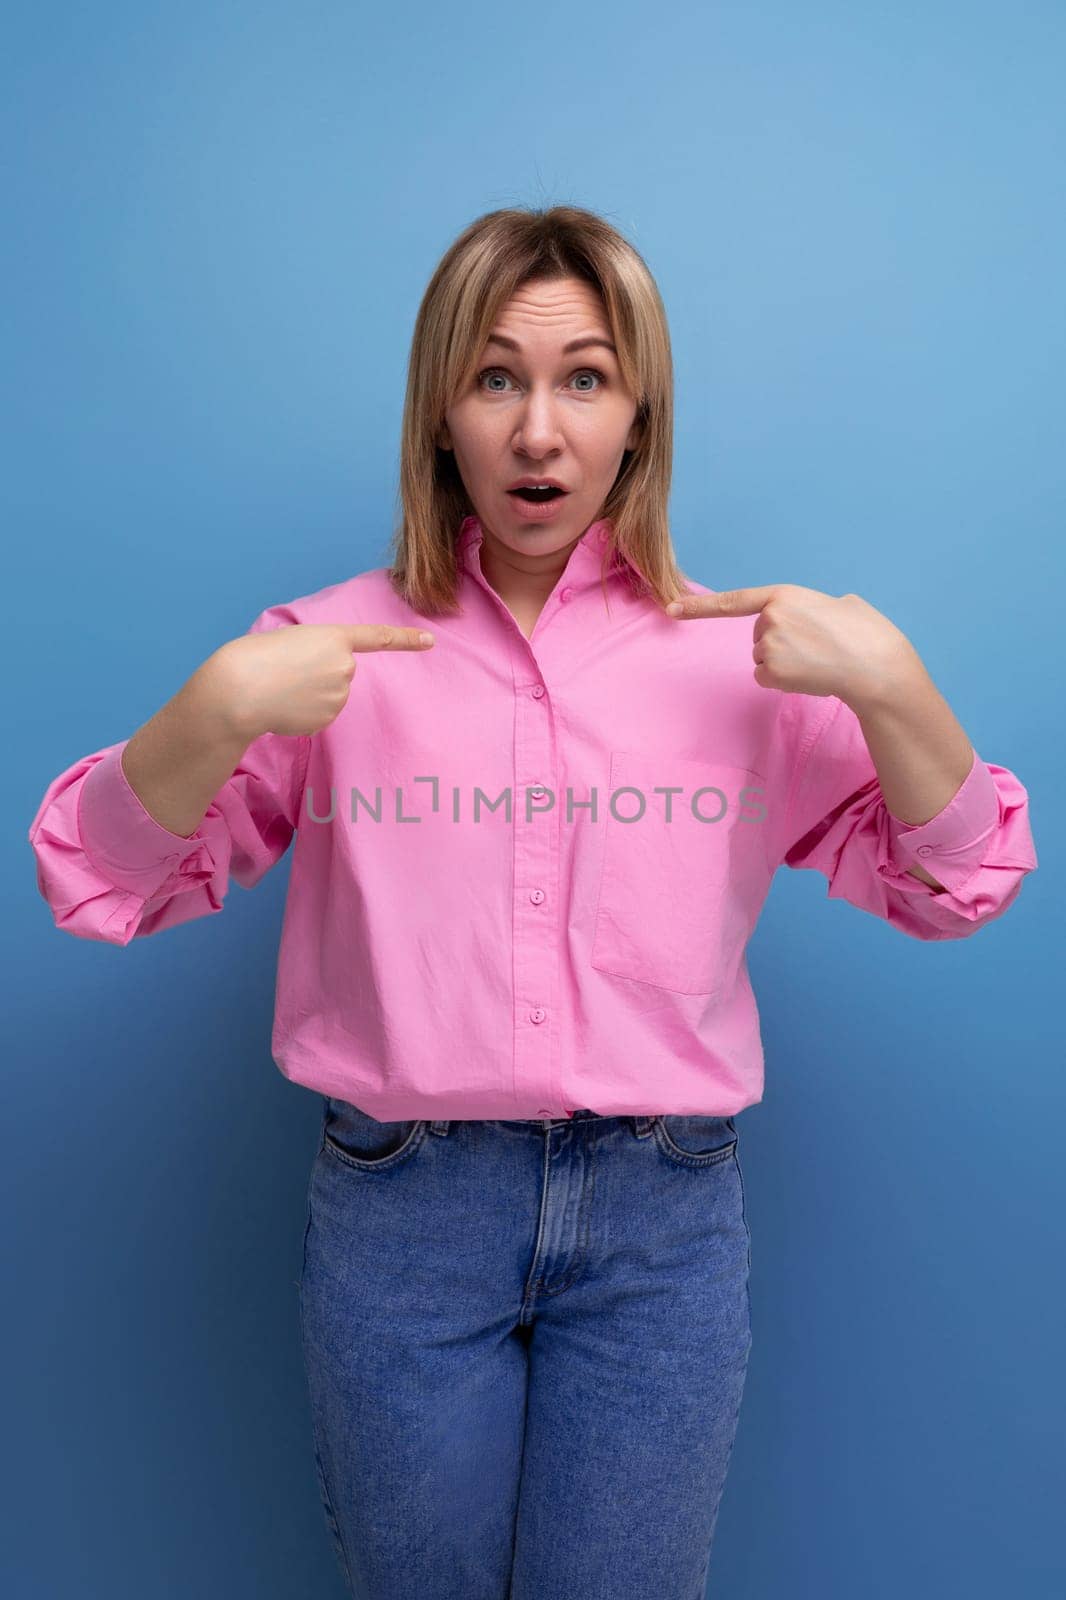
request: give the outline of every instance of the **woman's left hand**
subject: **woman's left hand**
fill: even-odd
[[[835,695],[856,711],[884,702],[917,671],[924,671],[920,658],[903,632],[865,600],[853,593],[835,596],[795,584],[786,583],[689,596],[667,608],[667,614],[683,619],[754,615],[753,643],[754,679],[760,686],[821,696]]]

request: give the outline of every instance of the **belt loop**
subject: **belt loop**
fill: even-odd
[[[645,1138],[650,1135],[657,1118],[653,1116],[634,1116],[630,1118],[636,1138]]]
[[[450,1132],[451,1126],[451,1121],[447,1120],[431,1120],[429,1123],[429,1129],[432,1133],[440,1135],[446,1135]]]

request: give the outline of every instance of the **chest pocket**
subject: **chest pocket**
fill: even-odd
[[[762,778],[749,769],[716,762],[611,753],[609,797],[615,796],[614,808],[605,802],[603,854],[590,964],[598,970],[676,992],[712,997],[728,985],[746,944],[770,875],[763,841],[767,800]],[[669,796],[655,791],[669,785],[682,790]]]

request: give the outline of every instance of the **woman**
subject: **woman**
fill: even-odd
[[[248,634],[225,643],[133,738],[83,758],[49,785],[30,830],[41,889],[62,929],[119,944],[221,909],[230,878],[251,888],[297,838],[281,945],[272,1051],[283,1074],[323,1094],[322,1137],[311,1175],[301,1290],[302,1323],[322,1502],[353,1595],[483,1600],[702,1595],[750,1352],[749,1245],[735,1116],[762,1097],[762,1050],[744,952],[777,865],[822,871],[830,891],[917,939],[965,938],[1005,911],[1035,863],[1025,790],[1010,770],[981,761],[906,637],[867,601],[780,583],[721,594],[683,577],[675,563],[667,520],[672,428],[672,361],[662,300],[640,255],[599,216],[562,207],[492,212],[465,229],[435,270],[416,321],[403,430],[401,523],[391,563],[259,614]]]

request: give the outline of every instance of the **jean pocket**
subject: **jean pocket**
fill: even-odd
[[[615,751],[611,753],[610,790],[626,790],[613,806],[608,806],[591,959],[595,969],[676,992],[712,997],[727,986],[746,944],[769,877],[763,834],[763,779],[750,769],[713,762],[660,758]]]
[[[734,1122],[730,1117],[699,1115],[669,1115],[656,1117],[653,1126],[655,1139],[659,1149],[670,1160],[685,1166],[714,1166],[730,1158],[735,1153],[738,1138]]]
[[[349,1166],[364,1170],[378,1170],[395,1165],[413,1153],[420,1143],[428,1124],[426,1120],[379,1121],[352,1104],[339,1098],[327,1097],[324,1114],[323,1147]]]

